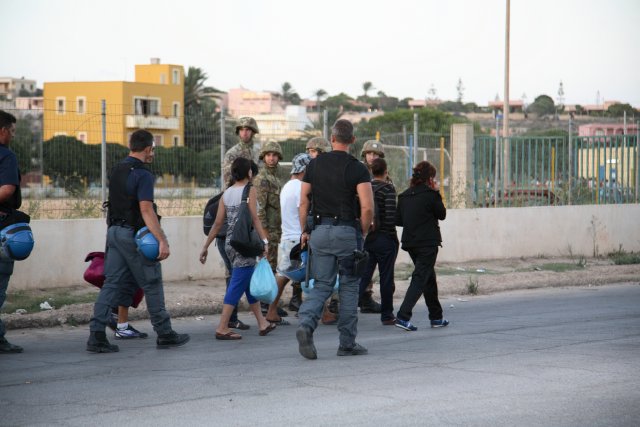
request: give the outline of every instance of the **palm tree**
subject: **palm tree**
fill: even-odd
[[[206,73],[199,67],[189,67],[184,83],[184,99],[185,111],[201,102],[201,99],[204,88],[204,83],[208,77]]]
[[[362,87],[364,91],[364,96],[367,97],[368,95],[368,91],[372,89],[373,88],[373,84],[369,81],[367,81],[363,83]]]
[[[320,103],[321,99],[325,97],[327,94],[327,92],[326,91],[322,89],[319,89],[314,92],[314,96],[316,97],[317,103],[317,110],[319,113],[320,109]]]
[[[284,82],[281,87],[281,95],[284,101],[288,102],[292,94],[292,85],[288,82]]]

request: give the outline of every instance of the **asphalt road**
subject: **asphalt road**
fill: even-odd
[[[179,349],[157,350],[153,339],[120,342],[119,354],[91,354],[84,351],[88,327],[9,331],[8,339],[25,347],[23,355],[0,355],[0,425],[134,425],[138,426],[245,425],[329,425],[540,426],[636,426],[640,424],[640,286],[634,284],[593,287],[523,291],[479,297],[441,299],[451,326],[441,329],[429,329],[424,306],[419,306],[413,317],[420,330],[410,333],[391,326],[381,326],[377,315],[360,315],[359,342],[369,348],[369,356],[336,357],[337,335],[336,327],[322,326],[314,334],[320,358],[312,362],[298,355],[294,326],[280,327],[267,337],[258,337],[254,319],[243,313],[242,318],[253,326],[240,342],[217,342],[212,335],[217,316],[174,320],[174,329],[191,334],[191,342]],[[152,331],[148,322],[137,322],[139,329]]]

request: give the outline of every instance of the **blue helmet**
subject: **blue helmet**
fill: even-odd
[[[278,273],[291,280],[294,282],[301,282],[305,281],[306,277],[306,269],[307,265],[308,253],[307,249],[300,250],[300,244],[296,244],[292,249],[290,253],[290,267],[286,271],[282,271],[278,270]]]
[[[145,226],[138,231],[135,236],[135,239],[138,250],[143,256],[149,260],[156,260],[159,255],[159,244],[157,240],[153,234],[149,231],[148,227]]]
[[[6,227],[0,231],[0,258],[15,260],[24,260],[29,256],[34,246],[34,241],[32,231],[28,223],[16,223]]]

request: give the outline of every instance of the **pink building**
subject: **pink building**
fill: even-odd
[[[624,132],[624,123],[589,123],[591,124],[580,125],[578,128],[578,132],[579,136],[597,136],[618,135],[622,135]],[[636,134],[638,130],[638,125],[629,123],[626,128],[627,134]]]
[[[280,95],[273,92],[261,92],[253,91],[242,88],[235,88],[228,91],[228,109],[230,116],[239,117],[247,115],[268,114],[279,114],[284,113],[285,109]]]

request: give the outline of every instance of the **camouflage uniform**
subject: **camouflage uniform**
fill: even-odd
[[[280,193],[282,186],[279,178],[281,166],[269,167],[265,164],[258,174],[253,180],[253,184],[257,192],[258,212],[258,216],[269,237],[268,252],[267,258],[274,272],[276,271],[278,256],[278,248],[282,232],[281,227]],[[282,157],[281,147],[275,142],[269,142],[264,145],[260,152],[259,159],[263,160],[266,153],[277,153],[281,161]]]
[[[371,152],[377,153],[381,158],[385,158],[384,147],[382,141],[373,140],[369,140],[365,142],[361,151],[361,157],[363,162],[371,175],[371,165],[367,163],[365,157],[366,153]],[[393,185],[393,181],[388,174],[384,181]]]
[[[231,165],[236,158],[246,158],[252,160],[257,164],[259,163],[259,146],[254,145],[253,138],[247,143],[245,143],[241,140],[225,153],[223,161],[223,180],[222,187],[226,189],[231,179]],[[239,134],[239,130],[243,127],[250,128],[256,134],[260,132],[254,119],[250,117],[241,117],[236,128],[236,134]]]

